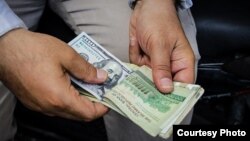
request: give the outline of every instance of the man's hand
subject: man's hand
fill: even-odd
[[[107,73],[105,71],[96,69],[77,54],[73,49],[63,42],[55,38],[48,35],[31,32],[23,29],[16,29],[8,33],[0,38],[0,78],[4,83],[19,99],[26,106],[31,109],[42,112],[48,115],[88,121],[92,120],[101,116],[107,112],[107,108],[101,104],[97,103],[93,103],[86,98],[79,95],[78,91],[71,85],[69,74],[70,74],[86,82],[93,83],[101,83],[105,81],[107,77]]]
[[[130,26],[130,45],[129,49],[130,59],[131,62],[140,65],[147,65],[151,67],[153,71],[153,78],[156,85],[158,89],[162,92],[169,92],[173,90],[172,80],[184,82],[189,83],[193,83],[194,79],[194,55],[192,50],[185,36],[179,20],[177,16],[176,7],[175,9],[174,0],[139,0],[136,5],[131,17]]]

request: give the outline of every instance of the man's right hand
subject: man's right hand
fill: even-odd
[[[90,64],[83,59],[70,47],[65,43],[51,36],[43,34],[31,32],[24,29],[16,29],[7,33],[0,38],[0,79],[18,98],[26,106],[31,109],[42,112],[48,115],[55,116],[65,117],[65,118],[89,121],[104,115],[108,109],[103,105],[98,103],[94,103],[79,94],[79,93],[71,84],[69,73],[77,78],[89,83],[101,83],[105,81],[107,77],[107,73],[105,71],[96,69]]]
[[[173,81],[178,81],[188,83],[194,83],[195,73],[195,59],[194,54],[190,45],[185,35],[178,17],[175,5],[174,0],[139,0],[131,16],[130,25],[130,42],[129,53],[131,62],[140,66],[143,65],[149,65],[152,69],[152,74],[154,82],[159,90],[164,93],[170,93],[173,89]]]

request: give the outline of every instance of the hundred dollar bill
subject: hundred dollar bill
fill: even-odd
[[[108,77],[106,81],[102,84],[99,85],[91,84],[86,83],[73,77],[70,79],[80,87],[86,90],[100,100],[102,99],[104,94],[111,89],[120,82],[132,72],[131,70],[118,59],[113,55],[110,53],[90,37],[85,33],[83,32],[71,41],[68,44],[77,52],[87,61],[91,64],[95,66],[94,67],[103,69],[107,71],[108,73]]]
[[[193,84],[189,84],[178,82],[174,82],[174,89],[171,93],[165,94],[158,91],[153,82],[152,77],[152,70],[145,66],[140,67],[132,64],[127,64],[123,63],[103,48],[85,33],[82,33],[69,43],[83,58],[96,67],[104,69],[108,72],[108,79],[104,84],[100,85],[87,84],[72,77],[72,81],[76,83],[80,88],[77,88],[81,94],[93,101],[101,103],[109,107],[135,123],[152,136],[159,136],[163,138],[168,138],[172,133],[172,126],[175,124],[179,124],[193,107],[197,101],[204,92],[204,90],[201,86]]]

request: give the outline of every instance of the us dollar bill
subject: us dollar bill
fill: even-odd
[[[174,89],[172,92],[165,94],[161,93],[156,87],[152,78],[152,70],[144,65],[140,67],[133,64],[123,63],[102,47],[85,33],[82,33],[70,42],[69,45],[73,47],[82,57],[97,68],[101,68],[107,71],[109,76],[108,80],[103,84],[100,85],[88,84],[82,81],[72,77],[72,81],[77,84],[80,88],[77,88],[81,94],[93,101],[102,103],[132,121],[152,136],[159,136],[163,138],[168,138],[172,133],[172,125],[176,124],[180,124],[204,92],[204,89],[199,85],[182,83],[180,82],[174,82]]]
[[[98,85],[94,84],[89,84],[71,76],[71,80],[80,87],[86,90],[97,98],[97,99],[102,100],[103,97],[106,92],[110,90],[116,85],[129,75],[133,71],[122,62],[120,60],[110,53],[104,48],[84,32],[78,35],[78,36],[68,43],[69,45],[87,61],[95,67],[101,69],[102,69],[108,72],[108,77],[106,81],[102,84]]]

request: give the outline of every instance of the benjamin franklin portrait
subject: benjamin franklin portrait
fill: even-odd
[[[118,82],[122,75],[123,69],[122,71],[122,66],[117,62],[111,59],[106,59],[108,60],[101,60],[103,61],[93,63],[94,66],[99,69],[103,69],[103,70],[107,71],[108,75],[108,77],[106,81],[105,80],[104,84],[98,86],[103,86],[99,88],[101,89],[100,90],[103,92],[101,93],[105,92],[105,89],[110,89],[115,86]]]

